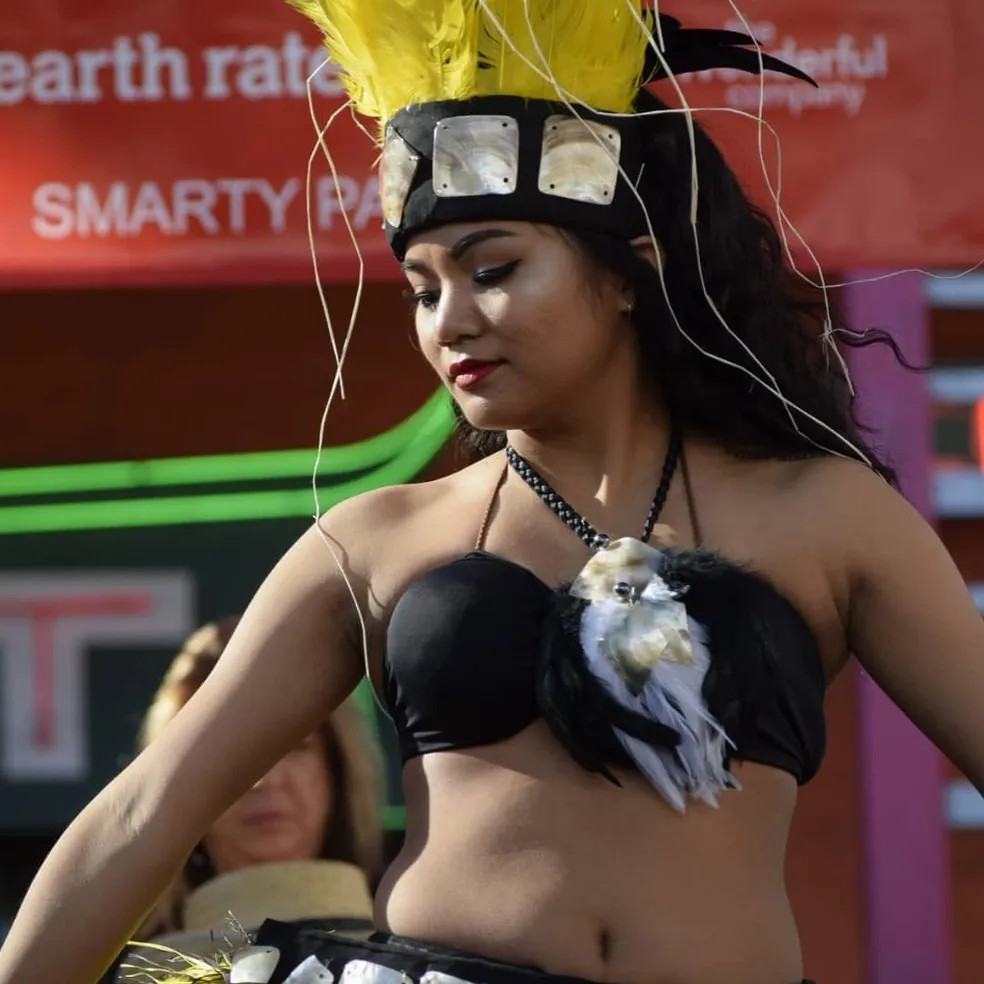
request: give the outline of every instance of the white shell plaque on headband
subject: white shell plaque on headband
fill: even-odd
[[[519,128],[516,120],[511,117],[495,115],[471,115],[447,118],[436,125],[434,135],[433,176],[434,193],[439,197],[458,197],[493,194],[503,195],[515,193],[517,187],[519,158]]]
[[[395,130],[388,128],[386,134],[379,168],[380,196],[384,220],[391,226],[398,227],[401,223],[405,205],[419,162],[419,157]]]
[[[621,150],[621,135],[618,130],[593,121],[583,120],[556,114],[545,121],[538,186],[539,191],[545,194],[599,205],[612,204],[619,174],[619,162]]]

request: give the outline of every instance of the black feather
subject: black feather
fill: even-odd
[[[822,760],[824,741],[822,698],[824,684],[818,648],[807,623],[797,609],[764,577],[709,550],[663,550],[660,575],[685,604],[689,615],[705,629],[712,660],[701,690],[709,708],[738,749],[727,756],[779,764],[805,783]],[[620,705],[589,670],[579,640],[581,617],[586,603],[561,589],[553,593],[550,613],[545,620],[536,683],[536,703],[554,735],[582,767],[619,783],[611,767],[632,767],[631,760],[613,732],[614,727],[657,748],[674,749],[680,740],[676,731]]]
[[[793,77],[818,87],[816,80],[797,67],[760,50],[758,43],[752,36],[739,32],[717,29],[684,28],[680,21],[667,15],[659,14],[660,24],[664,44],[663,57],[670,74],[676,75],[716,68],[729,68],[757,75],[764,69]],[[648,83],[668,77],[667,69],[651,46],[647,52],[643,75],[644,82]]]
[[[798,610],[763,576],[710,550],[665,550],[660,573],[670,588],[681,593],[689,615],[706,629],[711,662],[702,690],[710,712],[718,719],[738,749],[738,757],[759,758],[759,751],[766,747],[770,758],[780,746],[788,755],[787,767],[803,782],[816,770],[822,757],[824,733],[822,710],[808,695],[822,693],[824,685],[818,647],[810,629]]]
[[[611,729],[617,728],[629,735],[656,747],[673,748],[679,743],[679,735],[673,729],[624,707],[614,699],[589,670],[579,642],[580,621],[586,603],[570,595],[566,588],[553,592],[550,611],[544,623],[536,685],[536,698],[541,713],[555,737],[585,770],[599,773],[617,785],[621,785],[609,766],[631,768],[633,763]]]

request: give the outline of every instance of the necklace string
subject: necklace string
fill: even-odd
[[[611,536],[597,530],[566,501],[535,469],[530,463],[508,443],[505,450],[508,464],[552,511],[592,550],[599,550],[610,542]],[[683,441],[680,429],[674,426],[671,432],[666,455],[663,464],[659,483],[643,528],[642,541],[648,542],[664,506],[681,454]]]

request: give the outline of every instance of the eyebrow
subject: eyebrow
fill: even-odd
[[[500,228],[488,228],[466,234],[456,241],[449,251],[449,256],[451,260],[456,262],[462,258],[467,251],[484,241],[497,238],[514,237],[515,233]],[[401,263],[401,268],[407,272],[418,272],[430,270],[426,263],[412,260],[406,260]]]

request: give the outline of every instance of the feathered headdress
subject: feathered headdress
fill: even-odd
[[[755,49],[753,37],[730,31],[684,29],[676,19],[659,14],[660,58],[651,47],[656,19],[640,0],[288,0],[322,29],[327,50],[357,111],[380,122],[380,183],[386,231],[399,259],[412,233],[453,221],[499,219],[525,220],[602,231],[628,239],[645,231],[645,217],[625,179],[636,181],[643,163],[631,111],[640,86],[672,74],[724,66],[757,73],[763,67],[809,80],[803,72]]]
[[[560,86],[576,95],[577,101],[600,110],[629,111],[644,68],[647,40],[645,30],[624,0],[604,0],[596,3],[565,0],[406,0],[288,0],[322,29],[328,53],[341,70],[341,78],[357,111],[385,123],[407,105],[499,95],[512,95],[532,99],[556,100],[558,88],[543,76],[549,71]]]

